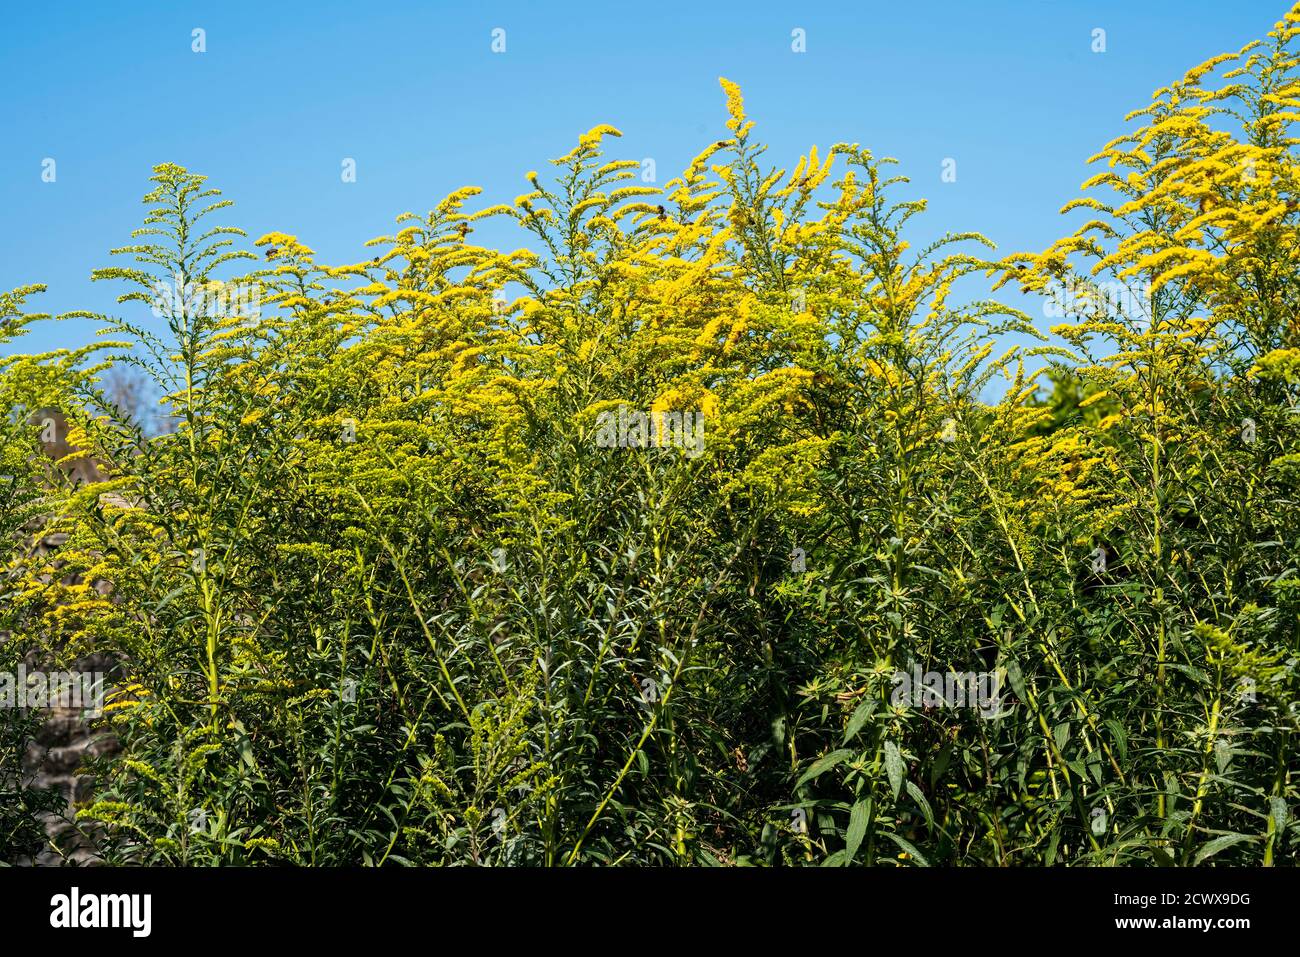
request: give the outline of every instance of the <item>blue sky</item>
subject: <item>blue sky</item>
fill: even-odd
[[[525,190],[524,173],[569,150],[586,129],[607,121],[625,133],[610,151],[628,159],[655,158],[661,184],[673,176],[708,142],[726,135],[720,74],[740,83],[771,162],[790,166],[811,146],[851,140],[896,158],[931,205],[923,231],[979,229],[1007,252],[1047,246],[1067,225],[1056,212],[1088,174],[1083,161],[1124,128],[1122,117],[1193,64],[1266,33],[1287,8],[1286,0],[1059,0],[785,2],[519,3],[195,1],[9,5],[0,34],[0,289],[40,281],[51,290],[31,304],[44,312],[115,309],[113,288],[88,279],[140,221],[151,166],[169,160],[203,173],[237,205],[226,218],[255,238],[274,229],[296,235],[329,263],[359,261],[364,240],[388,233],[397,213],[427,210],[455,187],[480,185],[486,202],[508,201]],[[17,344],[27,352],[84,343],[92,336],[87,323],[47,323]],[[342,159],[356,159],[357,182],[341,182]],[[940,182],[941,163],[957,160],[957,182]],[[805,30],[807,52],[791,52],[791,30]],[[506,53],[491,52],[493,29],[505,29]],[[1092,53],[1093,29],[1106,30],[1106,53]],[[191,51],[193,29],[206,30],[206,53]],[[41,182],[46,157],[57,161],[57,181]],[[498,238],[509,249],[524,244],[521,233]]]

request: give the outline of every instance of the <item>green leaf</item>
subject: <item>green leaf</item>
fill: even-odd
[[[1288,818],[1288,810],[1286,802],[1284,798],[1279,796],[1272,796],[1269,798],[1270,812],[1277,831],[1281,832],[1285,830]]]
[[[1126,762],[1128,754],[1127,745],[1127,736],[1123,725],[1118,721],[1114,719],[1107,719],[1104,723],[1111,733],[1119,761]]]
[[[930,862],[909,842],[897,834],[892,832],[887,832],[883,835],[890,839],[909,855],[921,866],[928,867]]]
[[[826,771],[852,757],[855,753],[848,749],[839,749],[821,757],[810,766],[799,779],[796,784],[796,788],[816,778]]]
[[[864,798],[856,803],[851,810],[849,824],[846,834],[845,863],[852,863],[865,835],[869,818],[869,808],[870,798]]]
[[[1209,842],[1198,851],[1193,860],[1194,865],[1198,865],[1226,848],[1245,841],[1255,841],[1253,837],[1243,834],[1235,833],[1221,836]]]
[[[924,794],[917,785],[910,781],[906,782],[907,791],[920,808],[926,820],[928,827],[933,829],[934,825],[933,811],[929,803]]]
[[[885,765],[894,798],[897,799],[905,776],[905,766],[898,747],[892,740],[886,740],[884,747],[884,753]]]
[[[1209,683],[1210,679],[1204,671],[1185,664],[1165,661],[1164,666],[1168,669],[1175,670],[1184,673],[1200,684],[1204,684]]]
[[[1011,659],[1006,662],[1007,677],[1018,699],[1023,702],[1027,702],[1028,698],[1023,673],[1017,661]]]
[[[1178,864],[1173,857],[1164,849],[1156,845],[1152,845],[1149,849],[1157,865],[1161,867],[1174,867]]]
[[[1229,742],[1224,738],[1219,738],[1214,743],[1213,749],[1216,763],[1219,774],[1224,774],[1233,757],[1233,750]]]
[[[846,744],[859,732],[876,708],[878,701],[874,698],[867,698],[859,704],[853,713],[845,729],[842,743]]]

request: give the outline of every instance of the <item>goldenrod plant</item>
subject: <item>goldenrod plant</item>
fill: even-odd
[[[8,862],[37,853],[46,839],[42,815],[60,812],[66,804],[62,794],[35,786],[35,767],[30,760],[42,722],[40,713],[24,707],[26,685],[19,680],[28,666],[40,663],[30,658],[31,646],[15,613],[15,584],[29,577],[47,509],[57,506],[51,494],[61,473],[52,453],[54,402],[69,391],[84,353],[63,353],[50,355],[0,357],[0,403],[11,412],[0,420],[0,858]],[[0,346],[21,337],[29,325],[50,316],[30,311],[30,303],[45,290],[40,286],[28,286],[0,293]]]
[[[374,240],[358,262],[327,266],[298,236],[274,231],[248,244],[225,199],[200,176],[170,163],[155,168],[143,227],[96,278],[122,285],[123,316],[96,316],[112,343],[0,365],[11,408],[58,405],[104,480],[86,484],[31,470],[32,426],[20,416],[4,427],[6,549],[37,519],[68,536],[54,556],[8,561],[3,614],[44,655],[111,653],[121,672],[104,715],[123,750],[99,763],[96,796],[79,812],[109,863],[363,865],[1271,865],[1295,862],[1300,636],[1298,166],[1300,5],[1263,40],[1193,70],[1132,115],[1133,130],[1103,147],[1077,208],[1093,217],[1042,253],[1003,253],[973,230],[921,244],[913,220],[927,211],[893,160],[848,142],[811,149],[790,168],[769,166],[738,86],[725,79],[726,127],[675,180],[656,187],[607,152],[620,131],[597,125],[507,204],[483,204],[468,186]],[[146,430],[111,402],[104,370],[126,363],[148,376],[169,428]],[[520,247],[505,253],[474,241],[485,219],[518,229]],[[21,315],[23,289],[4,300],[5,315]],[[1055,318],[1048,336],[1025,303]]]

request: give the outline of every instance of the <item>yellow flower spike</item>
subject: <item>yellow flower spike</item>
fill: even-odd
[[[719,81],[727,97],[727,108],[730,118],[727,122],[727,127],[738,135],[742,135],[746,117],[745,117],[742,93],[738,85],[728,79],[720,77]]]
[[[622,133],[617,129],[611,125],[605,124],[600,124],[590,130],[580,138],[580,145],[584,147],[594,147],[599,145],[604,136],[621,137]]]

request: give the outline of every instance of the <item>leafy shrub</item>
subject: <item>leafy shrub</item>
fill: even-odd
[[[68,585],[35,562],[22,566],[6,607],[48,649],[112,651],[129,675],[108,711],[124,746],[88,819],[107,824],[109,860],[195,864],[930,864],[1275,863],[1294,859],[1297,622],[1297,234],[1294,12],[1263,42],[1189,72],[1102,153],[1090,223],[1044,252],[996,259],[982,235],[959,232],[914,251],[908,221],[925,211],[887,161],[849,143],[803,157],[792,172],[765,167],[738,89],[726,80],[729,131],[664,188],[637,183],[637,163],[604,158],[612,127],[596,127],[512,204],[467,211],[478,190],[462,188],[425,215],[404,214],[368,262],[327,267],[294,235],[261,237],[263,261],[223,285],[217,277],[252,256],[237,229],[209,224],[230,205],[200,177],[172,164],[156,167],[144,229],[97,278],[126,284],[121,301],[154,304],[162,324],[97,316],[120,345],[58,361],[79,446],[95,450],[106,483],[62,488],[44,506],[70,540],[59,552]],[[174,429],[153,436],[113,409],[97,375],[107,362],[138,365],[161,394]],[[997,675],[1003,693],[980,709],[898,699],[897,672]],[[984,278],[1046,297],[1067,347],[998,348],[1005,333],[1042,337],[1019,309],[974,295]],[[505,254],[470,242],[475,221],[513,219],[532,246]],[[158,291],[253,292],[259,310],[229,308],[230,296],[161,296]],[[1056,391],[1045,399],[1025,363],[1047,357]],[[636,446],[643,415],[679,426]]]
[[[28,418],[50,398],[64,393],[66,384],[60,388],[60,362],[22,356],[0,359],[0,404],[10,409],[12,415],[0,419],[0,673],[8,678],[0,707],[0,864],[9,864],[38,850],[44,838],[44,827],[38,815],[62,809],[62,796],[51,790],[36,787],[25,758],[41,723],[40,715],[19,707],[13,684],[29,649],[21,633],[15,633],[9,583],[22,577],[44,506],[41,485],[47,485],[49,461],[43,453]],[[49,316],[26,312],[27,300],[43,291],[41,286],[29,286],[0,294],[0,346],[22,334],[26,326]]]

